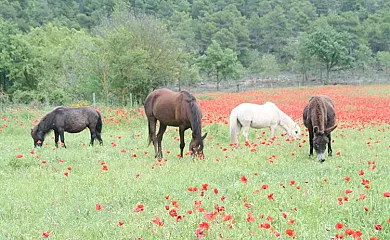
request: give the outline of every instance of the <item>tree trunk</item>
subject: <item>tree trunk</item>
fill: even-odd
[[[217,85],[217,91],[219,91],[219,80],[220,82],[218,70],[216,71]]]

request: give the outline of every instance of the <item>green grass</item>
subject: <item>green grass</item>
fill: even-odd
[[[34,119],[24,110],[18,113],[3,113],[11,122],[0,120],[1,126],[6,123],[0,134],[0,182],[0,239],[40,239],[43,232],[48,231],[53,239],[192,239],[196,239],[195,231],[204,220],[210,224],[205,239],[266,239],[276,239],[270,229],[259,228],[259,224],[267,222],[266,217],[271,216],[274,221],[268,223],[281,234],[281,239],[288,239],[285,229],[293,229],[297,239],[329,239],[337,233],[344,233],[345,227],[361,231],[363,239],[375,236],[385,240],[390,234],[390,198],[385,198],[382,193],[390,191],[389,136],[390,126],[373,126],[362,131],[351,129],[336,129],[333,134],[333,144],[334,156],[321,163],[307,156],[309,148],[306,137],[288,143],[279,133],[276,141],[268,146],[260,144],[269,134],[268,130],[250,131],[250,139],[259,144],[254,152],[242,144],[237,150],[229,146],[229,126],[222,124],[206,125],[203,131],[210,135],[205,142],[205,160],[193,160],[188,156],[180,160],[177,156],[179,150],[178,133],[175,128],[168,128],[163,140],[164,157],[168,160],[159,163],[154,159],[153,146],[147,146],[147,126],[145,118],[131,118],[124,124],[104,124],[103,131],[104,146],[88,147],[89,137],[88,130],[78,134],[65,134],[67,149],[61,148],[55,149],[51,134],[46,137],[47,146],[35,150],[35,154],[30,153],[33,149],[33,142],[29,134],[29,129]],[[215,221],[206,220],[203,213],[193,210],[194,200],[201,200],[205,212],[215,211],[215,205],[224,206],[224,213],[232,215],[235,222],[230,229],[231,221],[224,222],[220,212]],[[178,201],[177,214],[185,217],[178,223],[165,208],[168,204],[172,210],[172,200]],[[187,187],[201,188],[205,182],[209,185],[202,198],[198,192],[188,192]],[[353,189],[348,201],[339,206],[338,197],[346,197],[345,189]],[[361,183],[362,178],[370,180],[370,189],[365,189]],[[144,211],[139,213],[132,212],[138,204],[144,204]],[[165,225],[160,227],[152,222],[158,215]],[[344,229],[336,231],[334,227],[337,222],[344,223]],[[367,161],[375,161],[376,169],[370,171]],[[254,222],[247,222],[248,211],[253,212]],[[102,171],[101,160],[107,163],[108,171]],[[191,133],[187,130],[186,135],[187,150]],[[375,224],[382,224],[383,230],[375,230]],[[267,159],[273,155],[277,156],[272,164]],[[95,210],[96,204],[102,204],[102,211]],[[248,179],[246,185],[239,179],[243,176]],[[367,194],[363,201],[358,200],[360,194]],[[273,202],[267,199],[272,192],[274,196]],[[263,184],[269,185],[268,189],[260,189]],[[290,187],[290,180],[295,180],[296,184]],[[251,205],[250,210],[244,206],[245,202]],[[296,220],[294,224],[287,224],[290,219]],[[282,218],[282,212],[287,213],[287,219]],[[16,158],[16,154],[23,154],[23,158]],[[343,179],[350,175],[350,183]],[[359,176],[360,169],[365,172],[363,176]],[[123,220],[123,227],[117,224]],[[213,189],[218,189],[218,194],[214,193]],[[115,142],[117,146],[113,147],[111,142]],[[68,178],[63,172],[69,172]],[[187,213],[192,208],[193,214]],[[222,195],[227,198],[221,201]],[[243,143],[242,135],[239,142]]]

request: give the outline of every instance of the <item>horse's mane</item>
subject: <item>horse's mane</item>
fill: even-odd
[[[201,133],[201,112],[198,104],[195,103],[197,103],[195,97],[190,93],[186,91],[181,91],[185,97],[185,101],[188,103],[189,103],[192,115],[193,124],[192,125],[192,132],[195,133],[195,136],[197,140],[197,142],[201,143],[202,138]]]
[[[37,129],[43,132],[43,134],[46,134],[50,132],[54,117],[55,117],[57,111],[63,107],[57,107],[59,108],[55,108],[52,112],[50,112],[43,117],[38,124]]]

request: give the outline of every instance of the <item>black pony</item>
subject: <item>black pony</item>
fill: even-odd
[[[54,110],[43,117],[38,124],[38,125],[31,129],[31,135],[34,141],[34,147],[38,146],[42,146],[46,134],[53,130],[55,135],[55,146],[58,147],[59,136],[63,145],[66,148],[64,141],[64,132],[75,133],[82,132],[87,126],[89,129],[91,134],[91,138],[90,145],[93,145],[95,138],[97,138],[101,146],[103,142],[101,138],[102,123],[101,114],[91,107],[69,108],[59,107]]]

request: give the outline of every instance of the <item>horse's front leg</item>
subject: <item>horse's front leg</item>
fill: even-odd
[[[58,131],[55,131],[54,129],[55,141],[55,145],[57,149],[58,147],[59,135]]]
[[[66,146],[64,140],[64,130],[59,130],[59,133],[61,141],[64,147],[66,148]]]
[[[183,150],[185,146],[184,135],[185,130],[186,130],[183,126],[179,126],[179,130],[180,142],[180,158],[183,158]]]
[[[158,159],[162,159],[163,157],[162,149],[161,145],[163,137],[163,135],[167,127],[167,125],[165,125],[160,122],[160,124],[159,131],[157,135],[158,147],[158,153],[157,155]]]
[[[270,139],[272,140],[274,138],[275,134],[275,132],[277,125],[270,125],[269,130],[270,128]]]
[[[328,145],[328,155],[329,157],[332,156],[332,152],[331,141],[331,134],[329,134],[328,137],[329,140]]]
[[[313,130],[309,130],[309,141],[310,149],[309,156],[313,156],[313,141],[314,135]]]

